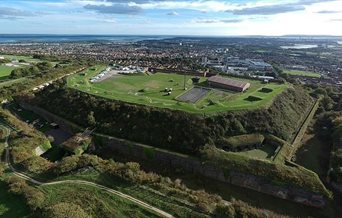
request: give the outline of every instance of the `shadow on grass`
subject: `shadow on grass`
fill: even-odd
[[[9,76],[4,76],[0,77],[0,82],[4,82],[9,80]]]
[[[18,217],[23,218],[33,218],[33,216],[29,208],[26,204],[24,198],[20,196],[17,196],[8,192],[8,188],[4,181],[0,181],[0,217],[5,218],[14,218]]]
[[[254,96],[249,96],[243,100],[251,102],[261,101],[262,99],[258,97]]]

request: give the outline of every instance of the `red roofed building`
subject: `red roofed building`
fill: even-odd
[[[232,91],[243,92],[249,88],[251,84],[247,82],[240,81],[234,80],[227,78],[219,76],[213,76],[208,79],[208,81],[209,85],[217,88],[230,90]]]

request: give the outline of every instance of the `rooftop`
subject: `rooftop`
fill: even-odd
[[[226,78],[219,76],[213,76],[208,79],[209,82],[213,82],[223,84],[229,86],[243,88],[247,85],[249,84],[249,83],[241,81],[234,80]]]

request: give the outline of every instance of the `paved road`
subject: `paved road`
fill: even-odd
[[[4,127],[7,131],[5,143],[6,153],[5,157],[6,161],[6,163],[12,171],[14,175],[32,183],[36,185],[43,186],[62,184],[73,184],[86,185],[98,188],[112,194],[125,199],[134,203],[142,207],[150,210],[154,212],[162,217],[169,218],[175,218],[172,215],[164,211],[150,205],[129,195],[123,193],[107,187],[102,185],[87,181],[81,180],[65,180],[50,182],[41,182],[36,180],[21,172],[16,170],[11,164],[10,159],[10,150],[7,142],[10,131],[8,128]]]

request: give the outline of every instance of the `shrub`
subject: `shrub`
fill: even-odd
[[[66,203],[62,202],[57,204],[56,204],[49,207],[43,212],[43,217],[46,218],[66,218],[70,217],[75,218],[91,218],[91,216],[86,213],[79,205],[71,203]]]
[[[43,207],[45,199],[45,197],[43,193],[37,189],[28,185],[25,180],[22,179],[17,177],[12,176],[7,179],[7,183],[8,183],[10,192],[15,193],[13,194],[23,195],[25,198],[27,203],[33,211]]]
[[[6,167],[5,163],[2,163],[1,161],[0,166],[0,177],[2,177],[6,168]]]

